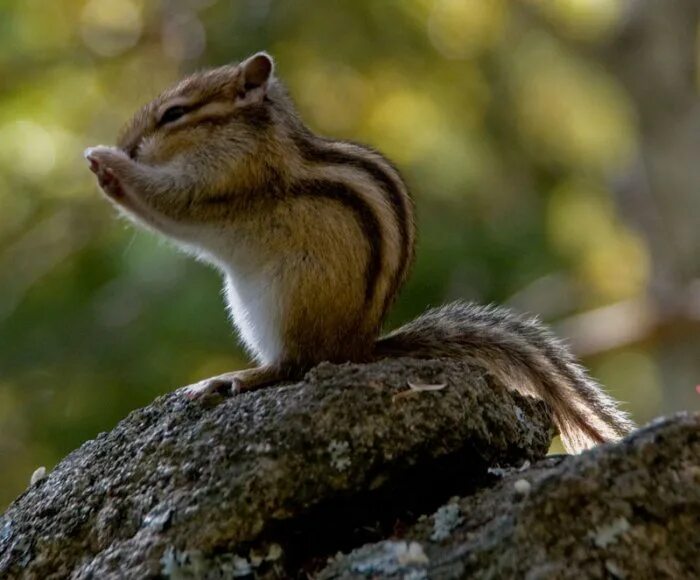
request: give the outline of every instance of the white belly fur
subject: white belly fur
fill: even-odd
[[[258,235],[243,235],[231,228],[223,236],[221,230],[198,230],[194,236],[196,243],[183,240],[178,244],[186,251],[215,266],[224,274],[225,280],[224,290],[230,316],[246,349],[260,364],[269,364],[279,362],[283,355],[281,322],[283,318],[279,290],[278,269],[275,262],[270,260],[255,244],[246,243],[246,240],[257,239]]]
[[[227,272],[225,290],[230,315],[246,348],[260,364],[269,364],[280,360],[283,354],[281,330],[281,305],[276,288],[274,277],[264,271],[237,277],[235,273]]]

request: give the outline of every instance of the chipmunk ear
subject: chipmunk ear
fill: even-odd
[[[240,73],[237,82],[237,101],[241,104],[248,104],[262,101],[267,91],[268,85],[273,73],[274,67],[274,62],[271,56],[264,52],[259,52],[242,62],[239,66]]]

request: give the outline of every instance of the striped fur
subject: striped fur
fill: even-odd
[[[378,357],[397,356],[462,358],[485,369],[509,388],[530,395],[534,395],[548,403],[567,450],[576,452],[604,442],[618,439],[631,431],[634,426],[625,413],[619,410],[616,404],[585,371],[576,361],[566,346],[535,319],[529,319],[516,315],[505,309],[488,306],[479,306],[456,302],[427,312],[415,320],[378,340],[376,353]]]
[[[340,142],[320,138],[307,131],[299,131],[291,137],[303,159],[309,163],[351,167],[368,175],[380,188],[390,201],[395,222],[399,231],[399,260],[390,288],[386,293],[383,308],[383,315],[387,312],[407,276],[414,258],[415,238],[415,228],[413,224],[413,207],[411,199],[395,168],[384,158],[376,152],[356,143]]]
[[[270,57],[260,53],[241,63],[191,75],[146,105],[123,130],[116,149],[93,148],[88,155],[112,203],[137,222],[165,234],[189,252],[215,265],[225,274],[225,292],[232,319],[246,347],[261,366],[259,370],[225,375],[248,388],[299,375],[319,361],[362,361],[384,356],[459,357],[483,366],[510,387],[543,398],[551,407],[568,449],[578,449],[622,436],[632,425],[576,363],[565,347],[536,322],[517,317],[504,310],[455,304],[431,311],[375,343],[385,316],[407,276],[413,259],[416,238],[413,203],[398,171],[380,153],[358,144],[327,139],[315,135],[302,123],[284,87],[273,77]],[[201,393],[223,382],[221,376],[195,387]],[[104,168],[113,176],[105,179]]]
[[[382,266],[384,250],[382,240],[381,224],[371,206],[349,185],[340,181],[335,182],[324,179],[309,179],[295,182],[292,191],[296,196],[312,196],[337,202],[351,213],[361,227],[365,238],[369,243],[369,254],[366,262],[364,278],[365,298],[365,305],[371,307],[376,292]]]

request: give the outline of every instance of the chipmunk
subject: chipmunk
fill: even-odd
[[[500,308],[475,306],[459,302],[431,310],[408,324],[378,339],[382,322],[406,278],[414,256],[416,233],[413,202],[399,173],[385,157],[365,146],[316,136],[300,119],[285,88],[275,75],[273,59],[262,51],[241,62],[190,75],[143,107],[124,128],[115,147],[89,147],[84,154],[106,197],[127,217],[174,240],[181,248],[218,268],[224,274],[226,298],[231,317],[245,346],[257,361],[257,367],[216,376],[184,388],[185,395],[194,399],[216,392],[244,392],[300,377],[318,362],[370,361],[385,357],[454,357],[471,361],[499,378],[509,388],[540,397],[549,404],[567,450],[576,451],[621,437],[633,428],[632,422],[585,372],[566,348],[534,319],[527,319]]]

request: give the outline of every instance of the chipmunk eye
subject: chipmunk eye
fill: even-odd
[[[188,112],[189,112],[190,108],[182,105],[178,105],[169,108],[163,113],[158,123],[159,126],[174,122],[180,118]]]

